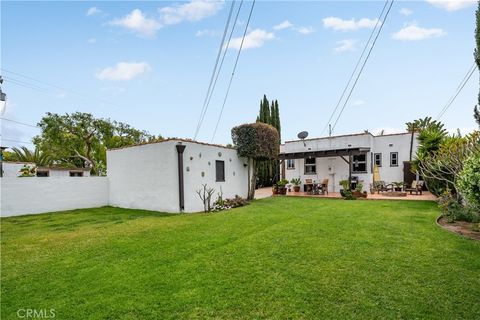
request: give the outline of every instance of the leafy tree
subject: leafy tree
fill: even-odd
[[[479,126],[480,128],[480,109],[478,109],[478,106],[475,106],[474,109],[474,116],[475,120]]]
[[[279,148],[278,140],[279,138],[278,131],[270,125],[258,122],[257,123],[245,124],[235,127],[231,130],[233,143],[237,149],[238,155],[249,159],[249,177],[250,177],[248,189],[248,200],[254,199],[254,195],[258,168],[256,164],[258,161],[267,160],[272,160],[278,158]],[[250,174],[250,167],[253,168],[253,174]]]
[[[458,177],[458,186],[459,190],[468,202],[470,206],[478,210],[477,212],[480,212],[480,148],[467,158],[464,163],[463,168]]]
[[[13,161],[26,162],[35,163],[36,166],[48,166],[52,164],[52,160],[50,156],[45,152],[41,151],[37,148],[33,151],[29,150],[28,148],[23,146],[19,149],[14,147],[12,149],[12,153],[9,160]]]
[[[126,124],[107,119],[95,118],[91,114],[87,113],[75,112],[76,113],[60,115],[53,113],[47,113],[38,124],[42,131],[40,135],[35,137],[33,141],[37,148],[48,155],[57,162],[64,163],[68,163],[80,167],[90,168],[93,174],[100,174],[105,166],[107,149],[142,143],[155,140],[161,138],[133,128]]]

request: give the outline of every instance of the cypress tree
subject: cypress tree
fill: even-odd
[[[280,144],[281,142],[281,124],[279,110],[278,100],[275,100],[275,110],[276,124],[276,128],[278,131],[280,139]]]

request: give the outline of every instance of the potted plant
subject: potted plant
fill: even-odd
[[[340,194],[343,196],[341,197],[346,197],[346,192],[350,191],[349,184],[350,184],[348,180],[342,180],[340,181],[339,182],[340,186],[342,186],[342,189],[340,189]]]
[[[398,192],[402,191],[404,183],[402,182],[392,182],[393,187],[394,191]]]
[[[291,182],[294,186],[293,185],[294,192],[299,192],[300,190],[301,181],[300,178],[295,178],[291,180]]]
[[[287,190],[286,187],[287,183],[288,185],[288,180],[284,179],[282,179],[277,182],[278,194],[280,194],[285,195]]]
[[[365,191],[362,192],[363,186],[363,184],[359,182],[359,184],[358,182],[355,189],[352,193],[354,197],[358,198],[363,197],[361,198],[366,198],[367,196],[367,192]]]

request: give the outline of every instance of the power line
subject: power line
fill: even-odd
[[[234,66],[227,89],[221,109],[215,128],[212,137],[211,141],[213,141],[215,137],[224,109],[230,90],[233,79],[239,59],[241,51],[243,47],[244,41],[247,31],[251,18],[255,3],[255,0],[253,0],[252,4],[248,18],[245,28],[241,43],[238,52]]]
[[[6,118],[0,118],[0,120],[6,121],[22,125],[32,127],[37,129],[41,129],[40,128],[39,126],[26,123],[10,119]]]
[[[71,90],[61,86],[51,83],[36,79],[30,76],[9,70],[4,68],[0,68],[2,71],[36,82],[44,85],[50,87],[75,95],[87,101],[95,100],[100,102],[114,106],[118,108],[118,105],[106,100],[102,99],[98,99],[77,91]],[[37,85],[23,81],[18,80],[14,79],[17,83],[16,84],[27,88],[26,83],[33,87],[37,87],[37,90],[41,89],[45,90],[45,88],[38,87]],[[32,89],[34,88],[29,88]]]
[[[439,120],[453,103],[457,97],[464,87],[466,85],[473,74],[476,68],[475,63],[474,63],[462,80],[456,90],[454,94],[450,98],[440,112],[437,117],[437,120]]]
[[[360,70],[347,97],[338,116],[337,117],[331,130],[333,131],[337,124],[352,94],[361,75],[373,49],[386,21],[394,2],[394,0],[392,0],[388,9],[385,15],[383,23],[381,24],[376,36]]]
[[[242,0],[237,11],[236,17],[233,24],[227,43],[224,49],[224,51],[220,65],[219,69],[217,73],[216,77],[211,90],[210,95],[207,102],[206,110],[209,109],[208,108],[215,89],[223,64],[225,58],[231,41],[240,12],[242,7],[243,1],[244,0]],[[204,117],[206,113],[206,111],[205,110],[205,112]],[[203,119],[202,117],[202,121],[203,123]]]
[[[330,117],[322,131],[321,135],[324,135],[323,134],[328,127],[338,108],[345,95],[346,92],[353,78],[368,47],[374,34],[387,6],[389,0],[386,0],[381,12],[371,33],[365,45],[361,54],[358,59],[353,71],[350,76],[346,85],[333,111],[330,116]]]
[[[230,10],[225,26],[218,53],[216,59],[216,60],[213,71],[211,76],[210,81],[204,101],[199,119],[197,125],[194,136],[194,140],[195,140],[197,136],[204,118],[205,114],[207,110],[207,102],[217,69],[220,58],[222,52],[225,39],[227,33],[231,18],[235,2],[236,1],[232,1],[231,7]]]
[[[4,141],[2,140],[13,142],[22,143],[26,144],[35,145],[31,142],[24,141],[13,139],[3,138],[0,140]]]

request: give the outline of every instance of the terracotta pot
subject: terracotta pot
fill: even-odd
[[[300,190],[300,186],[295,186],[293,187],[294,191],[295,192],[299,192]]]
[[[278,193],[282,195],[286,195],[287,190],[286,187],[278,187]]]

